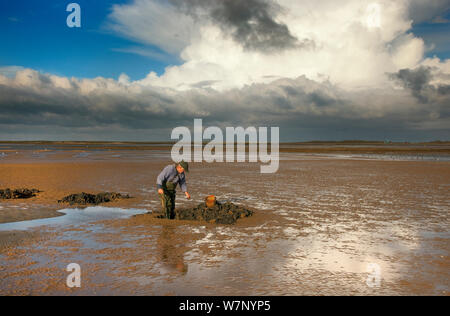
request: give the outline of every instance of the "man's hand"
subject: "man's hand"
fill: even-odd
[[[163,189],[159,188],[161,189],[158,189],[158,194],[163,195],[164,193]]]
[[[187,192],[185,192],[186,197],[187,199],[191,199],[191,195]]]

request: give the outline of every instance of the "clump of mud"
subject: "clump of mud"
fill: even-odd
[[[204,202],[193,208],[179,209],[175,209],[176,219],[181,220],[185,220],[206,221],[211,223],[224,224],[231,225],[236,223],[238,219],[249,217],[253,215],[253,211],[247,209],[241,206],[234,204],[230,202],[221,203],[217,202],[215,206],[208,208]]]
[[[82,193],[73,194],[65,197],[61,200],[58,201],[58,203],[67,203],[71,205],[96,205],[104,203],[112,202],[117,200],[126,199],[132,198],[128,195],[123,195],[119,193],[111,192],[106,192],[100,193],[96,195],[82,192]]]
[[[36,189],[28,189],[24,188],[20,189],[14,189],[14,190],[7,188],[8,189],[0,190],[0,199],[26,199],[31,198],[36,196],[36,194],[42,192]]]

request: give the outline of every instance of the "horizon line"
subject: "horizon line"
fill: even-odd
[[[3,143],[71,143],[113,143],[136,144],[176,144],[181,142],[178,141],[171,140],[165,141],[135,141],[107,140],[0,140],[0,144]],[[320,143],[366,143],[389,144],[413,144],[436,143],[450,143],[450,140],[443,140],[421,141],[408,141],[406,140],[402,141],[380,140],[356,140],[320,140],[298,141],[281,141],[277,143],[282,144],[297,144]],[[222,144],[234,143],[235,144],[244,144],[241,142],[228,142],[224,141]],[[207,140],[203,140],[202,144],[207,144],[211,142]],[[258,142],[255,143],[246,141],[245,144],[258,144]],[[181,143],[181,144],[189,144],[189,142]],[[268,139],[267,143],[270,144],[271,143]],[[191,142],[192,146],[196,142]]]

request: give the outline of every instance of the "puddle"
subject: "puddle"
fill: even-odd
[[[74,225],[103,220],[128,218],[134,215],[144,214],[148,212],[148,210],[142,209],[126,209],[102,207],[90,207],[83,209],[64,209],[57,212],[61,213],[66,215],[58,217],[41,219],[10,223],[0,224],[0,231],[26,230],[43,226],[68,225]]]
[[[86,152],[83,152],[79,153],[75,155],[72,156],[75,158],[85,158],[90,156],[92,154],[87,152]]]

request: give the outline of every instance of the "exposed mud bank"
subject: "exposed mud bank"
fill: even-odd
[[[212,223],[221,224],[231,225],[236,223],[239,219],[248,217],[252,216],[254,212],[241,206],[234,204],[230,202],[222,203],[218,202],[215,206],[211,207],[207,207],[205,203],[202,203],[197,206],[192,208],[176,209],[175,212],[177,220],[200,221],[204,221]],[[164,215],[158,213],[157,218],[164,218]]]
[[[58,201],[58,203],[67,203],[71,205],[98,205],[104,203],[113,202],[119,200],[132,198],[128,195],[123,195],[119,193],[111,192],[105,192],[97,194],[91,194],[82,192],[82,193],[73,194],[65,197],[61,200]]]
[[[35,197],[37,193],[40,193],[40,191],[36,189],[29,189],[25,188],[17,189],[12,189],[8,188],[4,190],[0,189],[0,200],[2,199],[6,200],[17,199],[26,199],[30,198]]]

